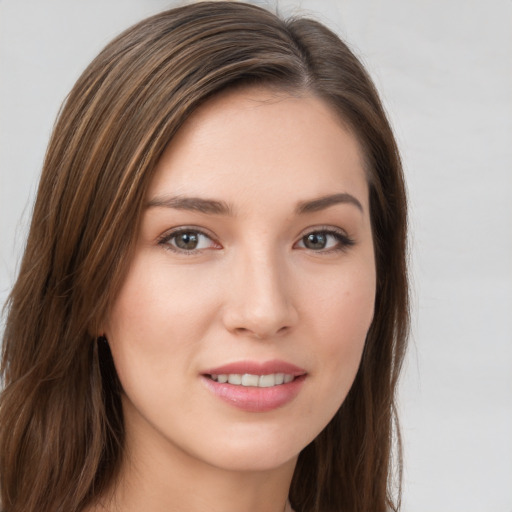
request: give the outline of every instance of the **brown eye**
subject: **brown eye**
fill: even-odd
[[[217,249],[221,247],[207,235],[198,230],[190,229],[179,229],[164,236],[159,242],[159,244],[175,252],[182,253],[189,253],[198,252],[204,249]]]
[[[307,234],[300,239],[297,245],[300,248],[318,252],[323,252],[327,253],[333,251],[342,251],[347,249],[355,243],[354,240],[347,236],[344,232],[331,229],[327,230],[321,230],[313,231]]]
[[[187,250],[193,250],[197,248],[199,241],[198,233],[192,232],[183,232],[174,236],[174,242],[176,246],[180,249]]]
[[[316,250],[320,250],[325,248],[327,244],[327,237],[325,233],[311,233],[302,238],[304,246],[308,249]]]

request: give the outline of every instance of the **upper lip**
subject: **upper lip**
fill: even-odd
[[[242,361],[229,363],[218,367],[212,368],[202,373],[208,375],[236,374],[268,375],[278,373],[290,374],[294,376],[298,376],[306,374],[306,370],[290,363],[279,360],[270,360],[265,362],[251,361]]]

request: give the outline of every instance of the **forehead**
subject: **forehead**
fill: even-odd
[[[149,196],[165,194],[226,195],[235,194],[234,200],[243,198],[242,190],[256,190],[267,197],[278,198],[286,195],[298,199],[335,192],[347,192],[358,194],[364,203],[367,199],[367,186],[360,144],[332,108],[323,101],[309,94],[291,94],[286,92],[254,87],[224,92],[209,100],[192,114],[168,145],[157,166],[149,191]]]

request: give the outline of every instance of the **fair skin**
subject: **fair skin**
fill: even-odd
[[[327,425],[347,395],[358,368],[366,334],[373,318],[376,280],[367,184],[358,142],[325,103],[309,94],[293,95],[261,88],[248,88],[220,94],[199,108],[174,137],[161,159],[149,188],[136,248],[122,287],[104,328],[124,392],[122,396],[126,430],[126,447],[119,480],[104,508],[126,512],[283,512],[298,454]],[[242,386],[237,375],[248,374]]]

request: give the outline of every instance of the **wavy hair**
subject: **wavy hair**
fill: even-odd
[[[408,297],[406,255],[406,198],[399,153],[379,97],[365,69],[344,42],[319,22],[302,18],[284,20],[261,8],[237,2],[203,2],[166,11],[138,23],[111,42],[85,70],[65,101],[49,143],[19,275],[7,303],[1,370],[4,388],[0,400],[0,492],[3,512],[80,512],[115,481],[123,448],[124,432],[119,383],[108,348],[95,337],[122,283],[138,229],[145,193],[162,152],[193,110],[221,90],[247,85],[260,85],[315,95],[335,110],[360,142],[364,154],[370,193],[370,213],[374,240],[377,276],[375,315],[367,337],[360,368],[348,396],[328,426],[300,454],[290,489],[290,501],[297,512],[381,512],[399,509],[401,469],[401,446],[395,410],[395,392],[405,349],[408,327]]]

